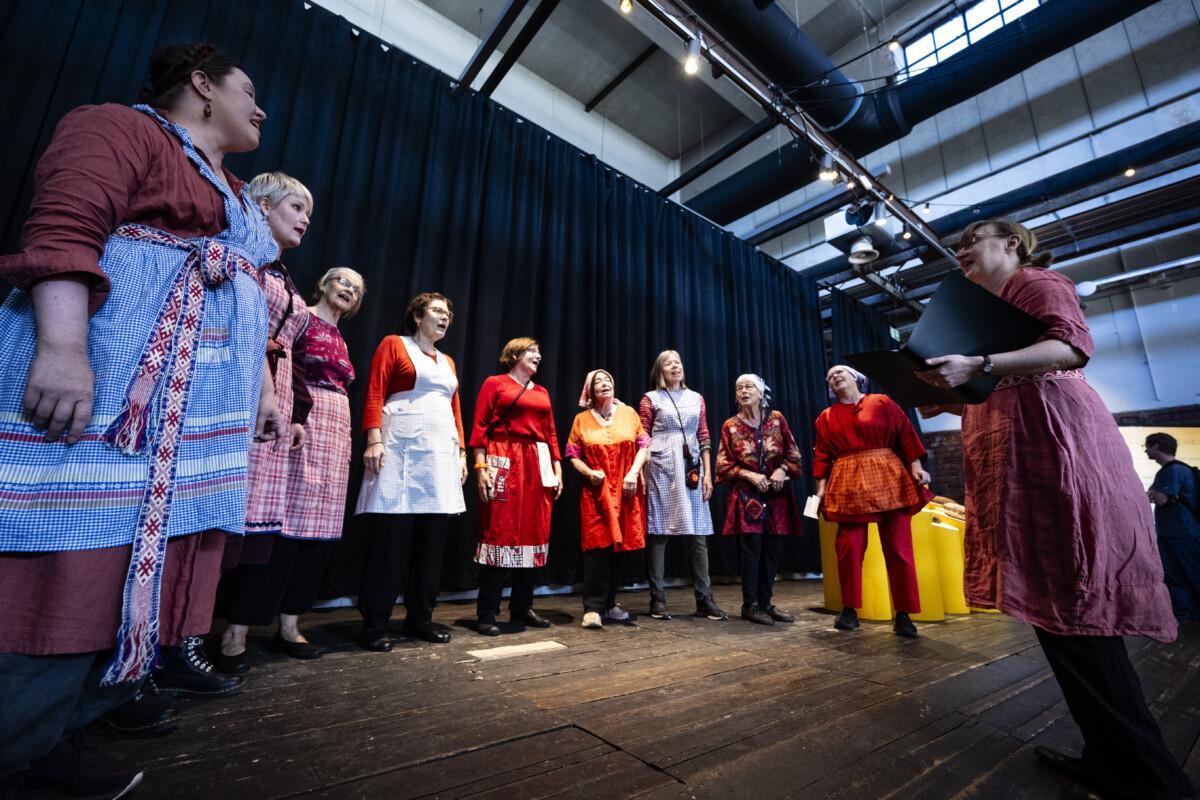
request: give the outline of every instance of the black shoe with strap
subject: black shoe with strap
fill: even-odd
[[[187,694],[211,696],[230,695],[239,692],[244,683],[244,678],[240,676],[227,677],[218,674],[203,652],[203,639],[199,636],[185,637],[184,643],[177,647],[162,647],[165,665],[154,674],[154,679],[160,693],[178,692]]]

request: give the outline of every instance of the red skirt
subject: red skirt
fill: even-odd
[[[539,467],[536,443],[532,440],[512,438],[498,438],[489,441],[486,451],[489,468],[493,471],[494,497],[488,502],[478,504],[479,538],[474,561],[485,566],[513,568],[531,568],[545,566],[548,554],[551,514],[556,490],[543,486]]]

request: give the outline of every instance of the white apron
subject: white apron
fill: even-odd
[[[459,514],[465,511],[464,495],[460,480],[459,443],[451,402],[458,383],[446,357],[439,353],[436,363],[419,348],[410,336],[401,336],[416,373],[414,389],[389,396],[382,410],[381,438],[385,451],[384,464],[377,475],[366,470],[354,513],[425,514]]]

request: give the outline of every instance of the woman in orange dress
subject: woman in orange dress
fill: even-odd
[[[622,554],[644,549],[646,520],[641,470],[646,460],[650,441],[635,410],[615,399],[615,385],[611,374],[601,368],[588,373],[580,399],[580,406],[586,409],[576,416],[567,442],[566,457],[585,480],[580,500],[581,544],[584,556],[583,628],[601,628],[604,621],[627,623],[631,615],[617,604],[616,596],[621,584]]]

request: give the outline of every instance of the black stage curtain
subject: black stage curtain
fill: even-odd
[[[10,112],[0,137],[0,245],[6,253],[18,249],[21,224],[28,207],[34,165],[63,113],[82,103],[134,101],[151,51],[164,44],[205,39],[238,57],[257,85],[260,105],[269,113],[259,151],[230,158],[230,168],[243,177],[279,168],[302,180],[315,194],[315,218],[302,246],[286,257],[297,284],[306,289],[328,266],[350,265],[364,274],[368,289],[362,313],[341,325],[360,375],[351,392],[352,409],[361,409],[366,373],[377,341],[398,329],[407,300],[418,291],[439,290],[454,300],[456,319],[441,347],[458,361],[464,417],[469,421],[477,390],[508,338],[529,334],[539,339],[545,356],[538,379],[551,391],[560,438],[566,439],[584,374],[601,366],[613,372],[621,400],[638,403],[654,356],[664,348],[681,351],[690,385],[706,395],[713,434],[734,410],[733,383],[739,372],[757,371],[774,387],[778,407],[793,425],[807,459],[811,453],[811,421],[824,405],[820,324],[815,284],[727,233],[475,92],[453,95],[451,78],[368,35],[355,33],[347,21],[298,0],[170,0],[62,0],[52,3],[0,1],[0,100]],[[568,584],[579,580],[578,477],[566,467],[567,489],[557,506],[547,583]],[[455,521],[446,560],[445,589],[473,588],[474,492],[468,492],[468,513]],[[353,594],[361,558],[357,528],[350,518],[346,541],[327,576],[326,595]],[[784,571],[819,571],[816,528],[786,550]],[[712,573],[736,575],[736,547],[719,537],[713,542]],[[361,472],[359,438],[349,492],[352,507]],[[719,490],[711,504],[718,529],[724,517],[725,491]],[[673,557],[672,574],[686,575],[684,549]],[[628,579],[640,578],[641,563],[630,563]]]
[[[838,289],[830,289],[832,320],[832,340],[833,364],[845,364],[844,355],[873,350],[893,350],[899,348],[899,342],[892,337],[891,328],[886,318],[872,308]],[[905,407],[905,411],[916,430],[920,432],[919,417],[914,409]],[[881,386],[868,378],[868,392],[887,394]]]

